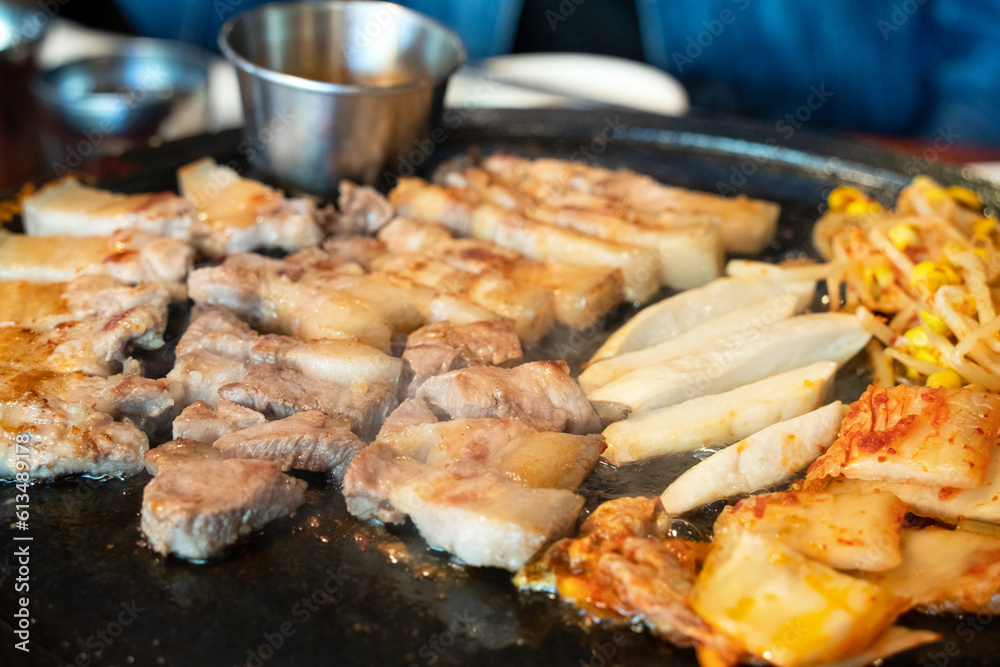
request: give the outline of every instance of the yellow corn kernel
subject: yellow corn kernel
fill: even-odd
[[[945,189],[946,194],[955,201],[971,209],[982,209],[983,205],[981,201],[974,192],[967,188],[956,186],[950,186]]]
[[[845,213],[851,215],[876,214],[882,211],[882,206],[877,202],[872,200],[860,199],[849,203],[844,210]]]
[[[976,221],[973,225],[972,229],[975,236],[980,237],[987,237],[997,229],[997,219],[992,217],[983,217]]]
[[[945,285],[957,284],[960,280],[958,274],[946,264],[939,262],[924,261],[918,264],[910,274],[910,286],[915,289],[922,284],[931,294],[941,287]]]
[[[921,310],[920,316],[921,318],[923,327],[935,334],[943,336],[949,333],[950,329],[942,319],[925,310]]]
[[[830,211],[835,212],[843,212],[851,202],[864,199],[864,195],[856,188],[849,186],[842,186],[832,190],[828,197],[828,206]]]
[[[936,186],[925,189],[922,193],[928,202],[937,203],[944,201],[947,197],[946,191],[940,187]]]
[[[989,254],[987,250],[981,247],[971,249],[973,250],[971,251],[982,259],[984,263],[988,262],[989,258]]]
[[[921,327],[914,327],[905,332],[904,335],[911,345],[918,347],[927,347],[931,345],[927,332]]]
[[[932,374],[927,377],[926,386],[934,388],[941,387],[953,389],[959,388],[963,386],[963,379],[957,372],[951,369],[947,369]]]
[[[895,225],[888,230],[887,235],[891,243],[897,248],[902,250],[919,244],[919,238],[915,228],[911,225],[904,223],[900,223]]]
[[[911,356],[917,359],[929,362],[941,366],[947,365],[944,357],[936,348],[930,347],[926,347],[912,350]]]
[[[914,380],[919,380],[923,377],[921,373],[911,366],[906,366],[905,374],[907,378]]]
[[[883,266],[877,266],[873,267],[869,266],[864,268],[863,276],[867,287],[870,289],[876,286],[880,288],[884,288],[892,284],[895,280],[895,276],[890,268]]]

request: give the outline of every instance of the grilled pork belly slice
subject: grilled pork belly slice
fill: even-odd
[[[280,517],[293,513],[303,503],[305,482],[283,474],[275,462],[249,459],[205,460],[178,462],[162,470],[144,489],[141,519],[141,528],[153,550],[164,555],[172,553],[188,560],[204,560],[213,556],[245,535]]]
[[[527,192],[547,198],[569,191],[611,199],[620,206],[627,208],[631,216],[647,225],[674,228],[711,218],[715,220],[727,252],[757,254],[774,238],[780,209],[777,204],[739,196],[731,198],[664,185],[650,177],[627,170],[609,170],[584,164],[552,159],[529,160],[498,152],[486,158],[482,167],[495,176]],[[589,208],[581,203],[578,199],[574,205]],[[575,202],[562,200],[562,204]]]
[[[485,187],[475,182],[489,181],[488,172],[480,172],[486,179],[470,178],[462,187],[473,192],[484,200],[519,213],[531,220],[584,234],[604,240],[654,249],[659,256],[662,273],[660,278],[663,284],[675,289],[687,289],[702,285],[720,276],[722,270],[724,255],[718,228],[714,220],[695,222],[671,229],[648,225],[627,216],[627,208],[620,206],[618,210],[597,210],[564,205],[567,202],[553,202],[545,198],[537,200],[520,191],[494,182]],[[469,169],[463,175],[471,175],[479,170]]]
[[[846,362],[865,346],[871,336],[853,315],[834,313],[819,313],[804,315],[738,332],[707,344],[690,354],[635,370],[589,393],[588,397],[606,422],[617,421],[632,413],[673,405],[682,401],[724,391],[780,373],[821,361]]]
[[[851,478],[884,482],[964,489],[979,487],[985,483],[993,445],[1000,430],[1000,396],[966,389],[951,389],[901,385],[889,388],[872,385],[851,407],[843,423],[840,436],[827,453],[811,466],[807,477],[811,480],[840,475]]]
[[[835,362],[818,362],[808,366],[783,373],[723,393],[699,397],[669,407],[643,412],[609,425],[604,431],[607,447],[601,457],[616,466],[631,463],[669,454],[725,445],[746,438],[768,426],[806,413],[821,406],[830,392],[836,369]]]
[[[179,406],[188,406],[200,400],[214,406],[219,402],[220,388],[242,380],[248,369],[248,363],[203,350],[194,350],[177,357],[174,366],[166,378],[176,390]]]
[[[202,268],[192,272],[188,282],[191,297],[199,304],[223,306],[233,309],[256,326],[268,331],[308,339],[353,339],[385,351],[389,350],[393,332],[407,333],[425,322],[415,296],[386,281],[352,271],[310,271],[298,266],[290,259],[278,260],[247,254],[229,255],[222,265]]]
[[[827,450],[836,438],[843,415],[842,404],[838,401],[798,417],[775,424],[706,458],[685,472],[666,488],[660,499],[665,510],[672,514],[680,514],[718,499],[732,497],[786,482],[797,472],[805,468]]]
[[[24,199],[22,205],[22,220],[26,234],[37,236],[106,236],[119,229],[133,229],[161,236],[188,239],[196,211],[188,201],[172,193],[121,194],[86,186],[73,177],[67,177],[45,187]]]
[[[425,401],[435,413],[450,418],[498,417],[503,418],[517,418],[535,429],[580,434],[594,433],[600,430],[600,419],[576,382],[570,378],[568,365],[562,361],[539,361],[520,365],[510,369],[487,367],[474,367],[453,371],[428,379],[416,393],[416,397]]]
[[[615,267],[583,266],[558,262],[543,263],[526,258],[518,253],[488,242],[471,239],[454,239],[444,226],[431,222],[402,217],[398,217],[379,231],[379,237],[385,244],[387,251],[395,253],[424,253],[463,270],[479,274],[502,275],[516,282],[545,290],[552,294],[556,320],[570,327],[581,329],[590,327],[623,299],[623,283],[621,271]]]
[[[208,460],[220,460],[226,458],[222,452],[208,444],[200,441],[175,437],[175,439],[151,449],[147,451],[144,458],[146,471],[154,477],[169,467],[179,462],[196,462]]]
[[[658,253],[647,248],[600,239],[575,231],[535,221],[496,205],[480,202],[472,193],[458,188],[441,188],[418,179],[402,178],[390,194],[390,199],[400,214],[441,223],[461,235],[488,241],[515,251],[532,259],[547,262],[560,262],[588,266],[608,266],[620,268],[623,277],[625,297],[632,301],[647,302],[659,288],[662,268]]]
[[[393,218],[395,212],[390,202],[372,187],[358,185],[350,181],[342,180],[339,185],[339,194],[337,202],[338,211],[331,224],[327,225],[325,231],[333,236],[361,236],[373,234]]]
[[[380,439],[383,432],[387,433],[393,430],[415,425],[436,423],[438,419],[424,401],[413,398],[407,398],[387,417],[380,430],[376,440]]]
[[[344,481],[344,491],[349,511],[360,518],[379,518],[385,521],[402,521],[408,515],[430,546],[450,552],[469,565],[498,567],[514,570],[522,566],[550,541],[571,531],[584,499],[567,490],[528,488],[496,472],[480,466],[443,468],[400,456],[388,445],[374,443],[360,452],[351,464]]]
[[[0,230],[0,280],[23,280],[40,283],[67,282],[81,275],[107,275],[130,284],[147,283],[160,284],[170,290],[173,297],[179,300],[185,297],[182,282],[193,264],[193,249],[186,241],[167,237],[161,237],[133,230],[119,230],[108,236],[71,237],[67,236],[38,237],[14,234]]]
[[[0,325],[0,363],[21,369],[39,369],[66,372],[80,371],[87,374],[105,376],[119,372],[133,345],[147,349],[157,349],[163,345],[162,335],[166,325],[166,308],[149,305],[139,305],[108,318],[41,322],[35,325],[6,324]]]
[[[835,663],[863,652],[878,641],[908,605],[908,601],[871,582],[839,572],[820,562],[810,559],[778,541],[749,531],[725,512],[716,523],[713,543],[690,597],[692,608],[707,622],[739,643],[752,657],[785,667],[801,667]]]
[[[517,419],[459,419],[443,422],[408,423],[406,419],[398,417],[387,421],[378,434],[376,441],[392,448],[397,453],[424,463],[440,466],[475,463],[496,471],[529,487],[576,489],[593,467],[603,445],[603,438],[598,435],[581,436],[535,430]],[[419,413],[419,402],[410,411]]]
[[[512,366],[522,362],[522,351],[517,332],[506,321],[485,321],[463,324],[442,322],[426,325],[409,334],[402,357],[413,373],[408,392],[411,396],[428,378],[451,371],[472,366]]]
[[[264,415],[229,401],[219,400],[214,407],[202,399],[187,406],[173,422],[173,438],[178,439],[192,440],[210,445],[220,438],[227,434],[267,422]]]
[[[512,321],[519,336],[527,342],[535,342],[548,333],[555,321],[555,304],[551,292],[534,286],[516,282],[505,276],[488,271],[471,271],[425,253],[396,253],[374,260],[372,267],[374,275],[392,275],[412,280],[416,283],[468,300]]]
[[[312,378],[292,369],[284,369],[272,364],[261,364],[252,367],[241,380],[221,387],[218,391],[218,396],[262,413],[270,419],[280,419],[299,412],[317,410],[331,416],[345,418],[354,431],[366,439],[372,437],[388,415],[398,404],[395,385],[363,382],[348,384]]]
[[[188,326],[179,341],[175,350],[178,357],[186,355],[197,350],[204,351],[237,361],[246,362],[250,361],[250,351],[261,335],[253,329],[234,312],[226,308],[207,306],[196,306],[192,311]]]
[[[203,253],[215,257],[260,248],[279,248],[290,252],[318,244],[324,235],[315,220],[315,207],[309,200],[287,198],[280,192],[257,181],[240,177],[238,173],[229,167],[216,164],[212,158],[204,158],[178,169],[177,176],[181,193],[199,212],[192,229],[192,240]]]
[[[114,420],[125,416],[138,419],[162,417],[175,403],[167,381],[151,379],[133,375],[119,375],[105,378],[77,372],[64,373],[35,369],[22,370],[0,364],[0,400],[16,401],[22,395],[36,394],[44,399],[54,398],[67,403],[79,403],[92,410],[110,415]]]
[[[901,563],[900,530],[909,506],[890,494],[846,495],[792,491],[759,495],[739,501],[732,510],[732,516],[751,532],[777,540],[810,558],[824,563],[836,569],[876,572],[890,570]]]
[[[19,391],[5,383],[4,394],[0,399],[0,476],[11,480],[17,472],[26,472],[31,480],[48,480],[65,475],[82,474],[93,477],[130,477],[143,469],[143,457],[148,448],[148,437],[133,424],[115,421],[107,414],[95,410],[83,403],[63,401],[53,395],[30,390]]]
[[[213,447],[221,452],[227,458],[246,458],[270,460],[279,464],[283,470],[295,469],[327,473],[337,480],[342,480],[349,464],[356,454],[367,445],[357,437],[343,421],[318,411],[305,411],[276,421],[266,422],[224,435],[213,443]]]
[[[0,323],[10,322],[21,323],[53,322],[91,318],[109,318],[136,306],[147,305],[166,311],[170,300],[170,293],[162,287],[150,284],[129,285],[109,276],[92,275],[80,277],[68,282],[42,284],[25,281],[0,281]]]

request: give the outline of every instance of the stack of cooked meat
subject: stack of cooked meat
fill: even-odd
[[[116,194],[91,188],[69,177],[24,200],[24,235],[0,231],[0,413],[4,475],[24,466],[35,481],[72,473],[121,478],[146,470],[155,477],[145,491],[141,527],[155,550],[201,560],[303,503],[305,481],[284,473],[295,470],[323,473],[342,483],[351,513],[392,523],[409,517],[429,542],[472,564],[519,568],[551,540],[571,530],[583,501],[575,492],[603,449],[599,418],[562,361],[523,363],[521,343],[535,343],[559,327],[590,328],[622,300],[647,301],[664,285],[682,289],[717,276],[723,245],[738,251],[758,250],[774,232],[776,206],[744,199],[730,201],[666,187],[638,174],[497,155],[476,166],[441,173],[438,185],[406,179],[388,201],[372,190],[344,182],[336,209],[292,198],[206,158],[178,170],[180,194]],[[160,349],[171,308],[192,299],[188,326],[176,344],[174,368],[163,378],[148,378],[134,351]],[[150,441],[172,425],[173,440],[149,450]],[[282,259],[252,253],[257,249],[283,250]],[[192,270],[198,256],[215,262]]]

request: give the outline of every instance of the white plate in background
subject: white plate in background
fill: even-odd
[[[444,105],[452,107],[523,108],[558,107],[573,108],[590,108],[604,104],[671,116],[683,116],[689,109],[688,97],[683,87],[674,77],[650,65],[617,57],[572,53],[539,53],[499,56],[478,61],[460,70],[451,78]]]

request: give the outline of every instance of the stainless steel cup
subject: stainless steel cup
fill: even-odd
[[[219,38],[220,50],[237,66],[246,121],[241,151],[251,164],[287,187],[323,194],[332,194],[341,178],[372,185],[387,178],[415,152],[433,150],[432,129],[439,115],[448,77],[465,62],[465,49],[456,34],[423,15],[387,2],[328,1],[271,4],[244,12],[223,25]]]

